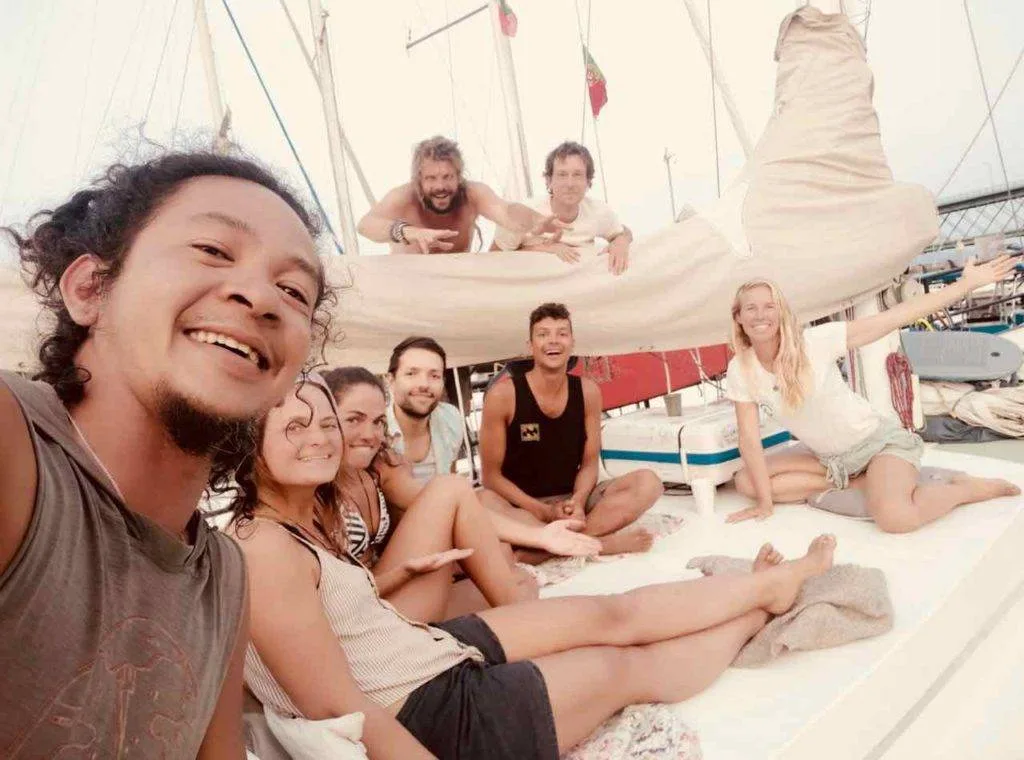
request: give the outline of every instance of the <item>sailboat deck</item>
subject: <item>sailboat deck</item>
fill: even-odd
[[[647,583],[698,576],[684,567],[691,557],[712,553],[751,557],[766,539],[788,555],[800,554],[814,535],[828,531],[838,536],[837,562],[879,567],[886,573],[896,613],[894,630],[882,636],[827,650],[793,654],[757,670],[730,669],[706,692],[678,706],[679,715],[699,733],[706,760],[883,757],[1004,615],[1024,589],[1024,515],[1020,514],[1024,498],[1004,499],[954,511],[951,515],[911,535],[884,535],[871,523],[846,519],[800,506],[779,507],[770,521],[725,525],[722,516],[738,508],[744,500],[729,489],[721,488],[713,518],[697,518],[689,496],[665,495],[654,509],[687,516],[681,531],[658,541],[650,553],[610,563],[594,563],[574,578],[545,590],[544,596],[621,591]],[[1005,477],[1024,485],[1024,464],[930,448],[924,464],[964,470],[980,476]]]

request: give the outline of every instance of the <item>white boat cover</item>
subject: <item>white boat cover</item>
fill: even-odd
[[[550,254],[498,253],[431,256],[401,255],[329,259],[333,283],[345,286],[333,322],[338,335],[327,347],[327,361],[384,369],[393,345],[411,334],[434,336],[447,350],[452,366],[521,355],[526,346],[528,313],[543,301],[563,301],[573,313],[579,355],[610,355],[652,350],[668,350],[720,343],[727,337],[730,299],[737,285],[756,276],[776,280],[803,318],[810,319],[839,310],[861,296],[884,288],[938,233],[934,201],[923,187],[895,182],[884,155],[872,99],[873,81],[860,37],[846,17],[806,7],[784,18],[778,38],[775,110],[746,168],[717,202],[704,211],[633,244],[630,269],[619,278],[608,274],[606,260],[592,252],[576,265],[565,264]],[[0,287],[0,318],[9,327],[0,338],[0,366],[11,368],[30,360],[37,312],[14,274],[9,272]]]

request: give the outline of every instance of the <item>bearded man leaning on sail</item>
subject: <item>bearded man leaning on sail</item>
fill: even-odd
[[[548,194],[530,199],[527,204],[541,215],[551,215],[566,226],[565,233],[557,237],[544,238],[524,235],[507,228],[499,228],[496,232],[492,250],[521,250],[553,253],[568,263],[579,262],[582,249],[595,247],[595,240],[600,237],[609,243],[600,253],[607,254],[609,270],[617,275],[625,271],[628,265],[632,234],[628,228],[622,225],[614,211],[605,203],[586,195],[591,186],[595,171],[594,161],[588,149],[579,143],[567,141],[554,148],[546,157],[544,173]]]
[[[547,232],[556,241],[566,226],[551,215],[545,216],[521,204],[504,201],[487,185],[464,178],[464,162],[457,143],[440,135],[419,142],[413,153],[410,182],[388,192],[360,221],[357,228],[359,233],[372,241],[391,244],[391,253],[428,253],[469,252],[477,217],[482,216],[500,226],[533,239]]]

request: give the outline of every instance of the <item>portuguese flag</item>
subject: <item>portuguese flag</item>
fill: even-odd
[[[517,18],[506,0],[499,0],[499,18],[502,31],[507,37],[515,37],[517,30],[518,23]]]
[[[597,117],[601,109],[608,101],[606,85],[606,79],[585,45],[583,49],[586,67],[586,77],[588,90],[593,116]]]

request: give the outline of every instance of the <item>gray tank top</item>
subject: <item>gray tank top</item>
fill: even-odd
[[[64,407],[50,386],[0,371],[0,379],[13,391],[28,421],[37,463],[37,493],[27,534],[0,582],[0,758],[195,758],[215,706],[237,637],[246,585],[242,555],[231,539],[210,529],[196,514],[195,545],[187,546],[123,504],[92,457],[78,444]]]

